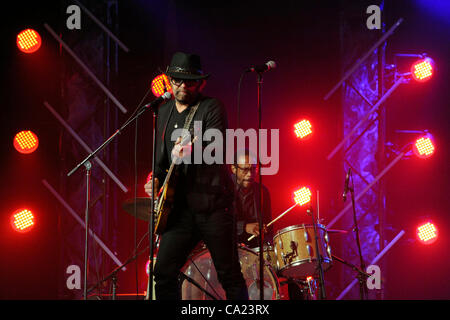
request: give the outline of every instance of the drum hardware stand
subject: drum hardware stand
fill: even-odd
[[[352,204],[353,214],[354,225],[354,229],[356,241],[360,262],[360,268],[362,271],[366,270],[361,248],[359,233],[359,228],[357,223],[357,219],[354,192],[354,188],[353,179],[350,168],[348,174],[353,184],[347,186],[348,191],[350,191]],[[363,300],[368,299],[368,290],[364,280],[365,275],[363,276],[359,271],[358,277],[360,288],[360,299]],[[346,199],[344,191],[344,203]]]
[[[117,280],[117,273],[124,267],[133,261],[139,256],[146,250],[149,248],[147,247],[137,254],[128,259],[127,261],[120,266],[116,267],[111,273],[101,280],[95,285],[87,290],[87,293],[91,292],[103,283],[110,279],[112,280],[112,300],[116,300]]]
[[[332,258],[351,268],[353,270],[357,272],[358,274],[356,278],[357,278],[360,284],[360,286],[363,285],[364,287],[364,283],[371,275],[358,268],[358,267],[338,257],[334,255],[332,255]]]
[[[320,290],[320,297],[321,301],[326,299],[326,294],[324,284],[324,278],[322,262],[322,256],[320,252],[319,242],[318,237],[317,228],[316,224],[317,224],[312,206],[311,204],[309,209],[307,209],[307,213],[311,215],[312,219],[313,229],[314,227],[315,239],[316,255],[317,257],[319,274]]]
[[[210,293],[194,280],[182,272],[180,270],[179,275],[179,290],[181,291],[183,281],[186,280],[193,284],[195,286],[200,290],[206,294],[206,295],[214,300],[218,300],[217,298]]]

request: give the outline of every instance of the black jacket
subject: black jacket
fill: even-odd
[[[225,162],[225,152],[226,148],[225,131],[228,126],[226,111],[223,104],[218,99],[203,96],[199,96],[200,104],[189,127],[193,130],[195,121],[202,121],[202,133],[195,132],[195,135],[203,134],[208,128],[216,128],[222,132],[223,142],[223,159],[222,163],[205,164],[202,160],[202,164],[180,164],[178,170],[183,170],[186,178],[185,188],[187,204],[191,210],[197,213],[205,213],[212,212],[217,209],[231,207],[233,200],[233,183],[230,177]],[[175,107],[175,101],[171,100],[160,107],[158,111],[156,145],[156,152],[155,175],[159,180],[161,187],[165,178],[169,165],[170,154],[171,150],[167,150],[164,142],[167,125],[171,114]],[[202,141],[202,151],[207,145],[214,141]]]
[[[240,201],[239,190],[236,182],[236,178],[233,174],[232,179],[235,185],[236,191],[235,195],[234,210],[236,217],[237,241],[251,248],[259,247],[259,241],[257,237],[249,241],[247,239],[252,235],[245,231],[245,225],[249,223],[260,222],[256,212],[261,212],[262,214],[263,224],[268,224],[271,220],[271,198],[268,189],[262,184],[262,200],[263,210],[260,209],[261,205],[259,196],[260,192],[260,185],[257,181],[251,185],[252,191],[251,197],[254,204],[249,212],[243,212],[240,205]],[[273,230],[272,226],[269,226],[264,236],[264,242],[272,243],[273,235]]]

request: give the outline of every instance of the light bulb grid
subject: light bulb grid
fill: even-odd
[[[304,187],[294,192],[294,200],[297,204],[301,206],[311,201],[311,192],[308,188]]]
[[[170,83],[168,77],[164,74],[162,74],[153,79],[151,86],[153,94],[158,97],[162,95],[167,91],[171,92],[171,88]]]
[[[435,226],[431,223],[427,223],[419,227],[418,228],[418,236],[421,241],[426,242],[431,240],[437,237],[437,230]]]
[[[311,127],[312,127],[311,123],[307,120],[302,120],[294,125],[295,129],[295,133],[297,137],[302,138],[303,138],[311,134],[312,132]]]
[[[423,80],[429,77],[431,77],[432,73],[432,65],[427,61],[423,61],[423,62],[416,64],[413,66],[414,70],[413,73],[415,78],[419,80]]]
[[[432,155],[435,149],[433,144],[430,138],[423,138],[423,137],[415,141],[415,147],[419,155],[423,156],[427,156]]]
[[[18,230],[22,231],[30,227],[34,224],[34,217],[31,211],[25,209],[13,215],[13,221],[14,225]]]
[[[20,132],[16,135],[15,140],[20,148],[25,151],[28,150],[32,149],[36,146],[37,140],[35,136],[32,132],[28,130],[29,131],[24,131]]]
[[[31,52],[35,51],[39,48],[40,44],[40,38],[37,32],[31,29],[27,29],[23,31],[17,36],[17,43],[20,49],[25,52]]]

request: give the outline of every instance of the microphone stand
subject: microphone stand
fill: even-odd
[[[264,239],[262,211],[263,210],[262,195],[263,188],[262,187],[261,165],[260,158],[260,138],[258,134],[257,139],[258,143],[257,144],[258,173],[259,189],[259,197],[260,211],[256,210],[258,218],[259,226],[259,263],[259,271],[260,275],[259,280],[260,296],[260,300],[264,300],[264,266],[263,262],[264,252],[263,245]],[[258,132],[259,134],[261,127],[261,94],[262,76],[262,72],[257,72],[257,93],[258,127]]]
[[[147,293],[146,300],[152,300],[153,296],[153,285],[151,285],[154,275],[153,264],[154,266],[154,250],[155,244],[154,237],[154,220],[155,188],[155,173],[156,151],[156,144],[157,122],[157,109],[153,109],[153,128],[152,151],[152,178],[151,176],[152,193],[150,210],[149,233],[149,242],[150,246],[149,261],[149,269],[148,288]]]
[[[312,221],[315,237],[316,257],[317,257],[319,274],[320,290],[320,299],[325,301],[326,297],[324,282],[324,276],[322,262],[322,256],[320,252],[319,245],[317,228],[317,224],[313,209],[312,208],[312,204],[310,204],[310,208],[306,211],[311,215],[312,219]]]
[[[359,230],[357,222],[357,218],[355,205],[354,188],[353,179],[351,174],[350,172],[350,176],[352,181],[352,185],[348,187],[351,194],[352,207],[353,211],[354,228],[356,241],[360,260],[360,269],[364,271],[365,269],[366,271],[365,265],[362,254],[361,246],[360,243]],[[364,277],[360,274],[362,273],[358,273],[359,284],[360,288],[360,296],[361,300],[364,300],[368,298],[368,295],[367,288],[364,283]]]
[[[87,266],[88,254],[88,241],[89,229],[88,225],[89,219],[89,213],[90,191],[90,178],[92,165],[89,161],[93,158],[102,150],[124,129],[133,121],[139,117],[145,111],[150,108],[154,110],[158,108],[156,104],[142,107],[137,113],[134,117],[125,122],[125,124],[100,145],[96,150],[91,153],[82,161],[67,174],[68,177],[78,170],[80,167],[84,165],[86,169],[86,193],[85,226],[85,237],[84,278],[84,300],[87,300],[87,276],[88,270]],[[153,209],[153,200],[152,202],[152,211]]]
[[[353,270],[357,272],[358,274],[357,278],[359,279],[362,278],[370,278],[371,275],[365,272],[356,266],[347,261],[334,255],[332,255],[332,258],[349,267]]]

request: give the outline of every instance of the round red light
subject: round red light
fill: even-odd
[[[31,29],[26,29],[19,33],[17,36],[16,42],[19,49],[20,50],[25,53],[32,53],[36,51],[40,48],[41,44],[41,38],[39,34],[35,30]]]
[[[38,148],[39,142],[37,135],[32,132],[29,130],[18,132],[14,138],[13,143],[14,146],[17,151],[24,154],[29,154],[33,152]]]

